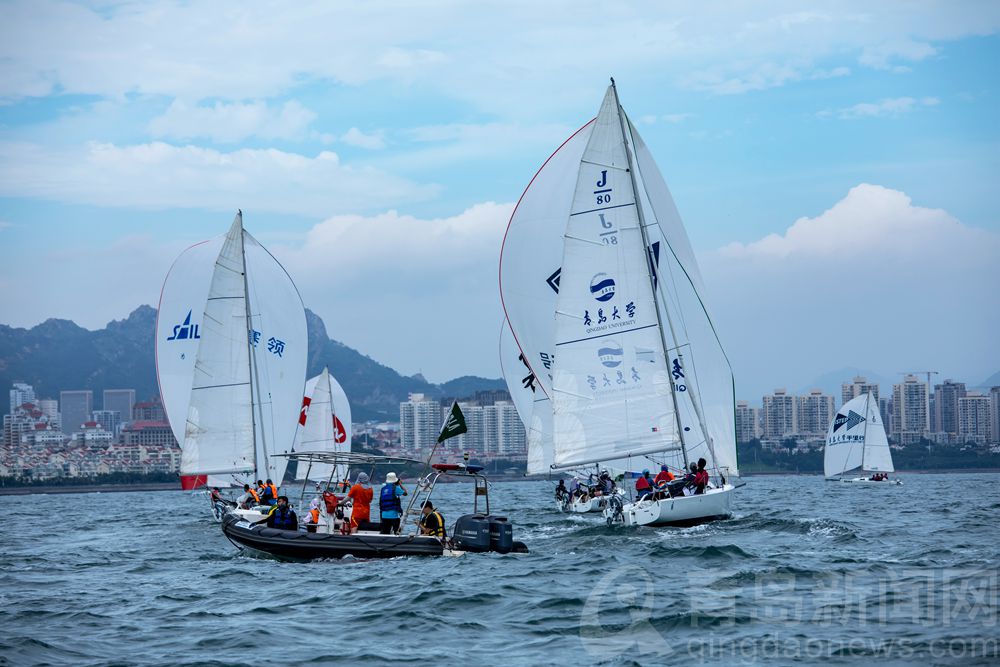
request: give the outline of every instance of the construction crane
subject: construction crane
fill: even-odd
[[[927,378],[928,392],[930,392],[932,388],[931,379],[931,374],[941,374],[937,371],[929,371],[924,370],[920,371],[915,371],[901,372],[898,374],[907,375],[912,375],[925,374]]]

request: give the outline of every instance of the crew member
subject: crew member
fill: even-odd
[[[695,490],[695,494],[703,494],[709,482],[709,475],[705,467],[707,463],[704,458],[700,458],[697,463],[697,471],[694,478]]]
[[[317,498],[313,498],[310,504],[310,508],[306,528],[307,532],[315,533],[320,520],[321,513],[319,499]]]
[[[238,506],[243,509],[249,509],[251,499],[254,505],[260,504],[260,497],[256,490],[252,488],[249,484],[244,484],[244,492],[237,500]]]
[[[272,505],[276,504],[276,500],[279,496],[278,495],[278,489],[271,479],[267,479],[265,484],[265,488],[270,492],[263,497],[266,503]],[[271,496],[268,499],[267,495]]]
[[[370,505],[373,498],[373,490],[369,485],[369,475],[364,472],[360,472],[357,476],[356,482],[348,492],[348,496],[352,501],[351,517],[348,529],[349,532],[355,532],[359,527],[361,522],[370,522]]]
[[[442,514],[434,508],[433,504],[429,500],[424,502],[422,509],[422,517],[418,523],[421,534],[434,536],[440,538],[446,538],[445,526],[445,522]]]
[[[290,508],[287,496],[279,496],[276,501],[276,505],[271,509],[266,522],[268,527],[295,531],[298,527],[298,523],[296,513]]]
[[[564,479],[560,479],[558,484],[555,490],[555,499],[558,501],[562,501],[569,492],[565,485]]]
[[[644,469],[641,476],[636,480],[635,487],[637,494],[637,499],[641,499],[648,495],[652,492],[652,484],[650,476],[650,472],[648,469]]]
[[[389,472],[386,477],[386,482],[380,490],[380,506],[381,534],[398,534],[402,512],[401,501],[402,496],[409,495],[394,472]]]

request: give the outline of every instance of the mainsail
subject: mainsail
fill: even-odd
[[[709,466],[729,475],[737,475],[733,377],[703,300],[704,289],[693,252],[669,192],[644,142],[619,106],[612,86],[597,118],[573,135],[540,169],[519,202],[509,224],[501,256],[501,295],[511,328],[542,389],[552,396],[555,410],[556,464],[561,467],[661,451],[657,458],[677,466],[704,456]]]
[[[182,449],[181,475],[211,475],[211,483],[241,483],[254,477],[281,479],[287,461],[272,454],[290,451],[300,404],[305,370],[307,340],[304,309],[296,288],[282,266],[242,226],[242,214],[238,214],[227,236],[190,247],[175,262],[164,284],[157,321],[157,371],[165,411]]]
[[[351,410],[345,393],[341,386],[329,373],[329,369],[325,367],[321,374],[307,381],[300,416],[295,450],[300,452],[313,451],[347,453],[351,451]],[[312,463],[310,467],[302,465],[300,460],[295,477],[300,480],[308,478],[319,481],[328,480],[333,472],[332,464],[320,463]],[[334,476],[335,481],[341,479],[347,470],[337,470]]]
[[[824,474],[829,478],[854,471],[875,472],[894,472],[890,449],[877,403],[871,393],[864,393],[850,400],[841,407],[832,421],[828,431],[824,456]]]

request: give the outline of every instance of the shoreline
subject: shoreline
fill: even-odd
[[[16,496],[40,494],[61,494],[107,492],[135,492],[171,490],[182,491],[178,482],[160,482],[158,483],[119,484],[43,486],[0,487],[0,496]]]

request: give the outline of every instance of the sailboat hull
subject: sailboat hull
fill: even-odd
[[[895,486],[904,484],[899,479],[871,480],[870,478],[861,478],[844,478],[837,480],[835,479],[830,481],[838,481],[846,483],[865,484],[880,486]]]
[[[607,505],[607,498],[603,496],[589,497],[588,500],[582,502],[578,499],[572,501],[568,503],[564,503],[556,501],[558,509],[567,513],[590,513],[603,511]]]
[[[624,504],[619,513],[613,506],[606,509],[604,515],[609,523],[620,522],[627,526],[689,526],[730,517],[734,486],[727,484],[720,488],[707,490],[704,494],[658,499],[646,498],[636,502]]]

